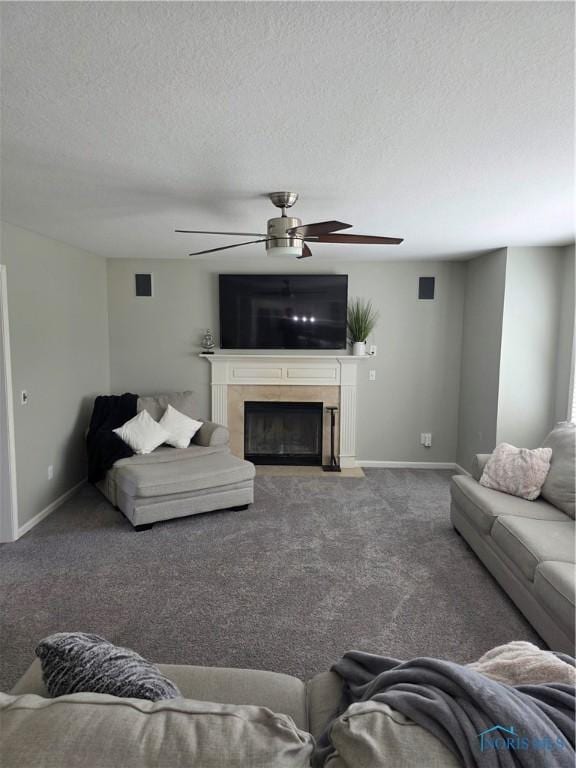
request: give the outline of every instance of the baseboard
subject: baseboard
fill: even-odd
[[[462,475],[471,476],[471,473],[467,470],[465,469],[457,463],[454,463],[454,468],[457,473]]]
[[[366,460],[358,459],[357,462],[361,467],[366,468],[415,469],[439,469],[461,471],[458,465],[453,462],[422,462],[400,461],[392,461]]]
[[[18,528],[17,539],[24,535],[74,495],[87,481],[84,479],[82,480],[59,497],[28,521]]]

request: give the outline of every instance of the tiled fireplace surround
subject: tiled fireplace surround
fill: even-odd
[[[212,420],[228,426],[231,434],[231,451],[241,458],[244,454],[244,402],[249,401],[305,402],[323,402],[324,406],[337,406],[336,421],[336,452],[343,469],[356,468],[356,387],[358,358],[348,355],[283,355],[263,354],[251,355],[218,353],[213,355],[202,355],[211,364],[211,386]],[[323,461],[328,464],[330,448],[330,415],[325,409],[323,427]]]

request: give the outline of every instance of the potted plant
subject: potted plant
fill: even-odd
[[[375,327],[378,319],[378,313],[372,306],[371,301],[357,298],[350,301],[348,308],[347,319],[347,323],[350,339],[352,343],[352,354],[356,356],[366,355],[366,340]]]

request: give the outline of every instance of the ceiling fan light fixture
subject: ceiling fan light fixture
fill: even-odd
[[[329,220],[302,225],[301,219],[286,215],[287,209],[291,208],[298,199],[298,193],[283,191],[269,194],[270,201],[281,210],[282,214],[267,221],[267,234],[258,233],[220,232],[201,230],[175,230],[179,233],[196,234],[216,234],[255,237],[260,239],[193,252],[190,256],[208,254],[264,242],[268,256],[302,259],[312,257],[312,253],[307,242],[336,243],[351,245],[365,244],[382,245],[401,244],[403,238],[344,234],[341,230],[350,229],[352,225],[336,220]]]
[[[267,256],[276,258],[277,257],[300,257],[302,254],[302,242],[298,245],[280,245],[276,246],[271,243],[267,243]]]

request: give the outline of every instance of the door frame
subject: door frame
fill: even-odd
[[[7,460],[0,462],[0,542],[8,542],[15,541],[18,537],[18,514],[14,412],[8,308],[7,275],[6,266],[0,264],[0,443],[0,457],[4,456]]]

